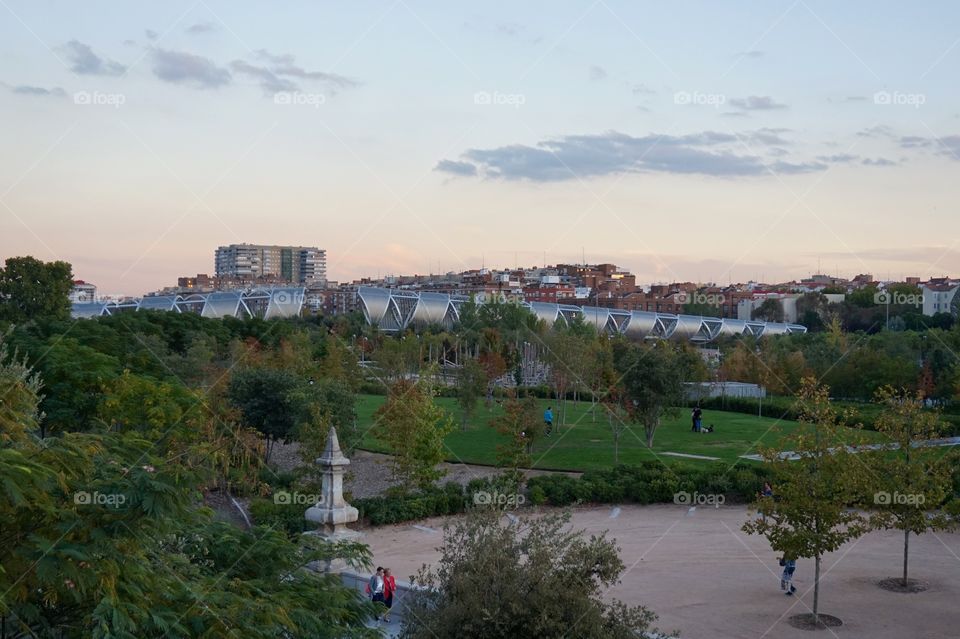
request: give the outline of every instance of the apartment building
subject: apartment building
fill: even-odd
[[[306,285],[322,283],[326,281],[326,251],[315,247],[241,244],[233,244],[219,247],[215,253],[215,273],[218,278],[246,281],[273,280]]]

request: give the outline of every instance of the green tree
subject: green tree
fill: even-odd
[[[30,256],[7,258],[4,268],[0,269],[0,319],[18,323],[40,318],[69,320],[71,308],[69,296],[73,286],[72,266],[68,263],[61,261],[46,263]]]
[[[471,357],[465,359],[461,367],[457,370],[456,379],[456,398],[462,412],[461,430],[466,432],[468,424],[479,401],[487,387],[488,380],[485,371],[477,359]]]
[[[522,480],[522,469],[532,466],[532,449],[538,437],[538,430],[541,426],[539,405],[533,397],[520,398],[512,397],[504,401],[503,412],[491,421],[491,425],[504,439],[496,448],[497,465],[505,469],[508,479],[518,487]]]
[[[444,472],[437,467],[444,457],[444,439],[453,429],[453,419],[434,402],[432,389],[423,380],[415,382],[401,378],[391,385],[386,401],[375,413],[375,419],[383,438],[390,447],[393,454],[391,461],[394,477],[402,482],[405,489],[411,485],[426,489],[443,476]]]
[[[682,404],[684,387],[683,383],[685,374],[680,359],[675,353],[672,345],[666,342],[655,342],[651,345],[639,345],[622,340],[614,345],[614,365],[620,379],[619,388],[614,395],[630,421],[641,424],[644,429],[647,447],[652,448],[655,433],[664,416],[676,413],[676,407]]]
[[[628,606],[620,601],[606,602],[603,593],[617,582],[624,569],[616,545],[603,534],[585,539],[580,531],[568,530],[569,514],[551,514],[540,518],[520,519],[517,524],[504,523],[498,511],[482,509],[445,531],[441,556],[435,568],[422,568],[413,580],[420,587],[406,598],[409,613],[403,618],[402,638],[424,637],[477,639],[511,637],[606,639],[634,639],[649,631],[656,615],[641,606]]]
[[[771,322],[784,322],[784,312],[782,304],[779,299],[769,298],[763,301],[760,305],[752,311],[750,319]]]
[[[296,427],[308,418],[309,412],[307,393],[304,387],[307,383],[288,371],[266,368],[250,368],[236,371],[228,384],[227,395],[232,404],[240,410],[244,424],[258,430],[264,438],[266,448],[265,461],[268,462],[275,444],[279,440],[288,440],[295,431]]]
[[[865,461],[854,458],[855,454],[846,446],[859,443],[844,432],[843,420],[831,404],[826,386],[818,386],[813,378],[805,378],[799,391],[800,425],[794,433],[779,442],[776,448],[764,449],[760,452],[774,473],[776,498],[761,497],[757,506],[762,518],[749,521],[741,527],[747,533],[765,535],[774,550],[792,558],[813,558],[815,562],[812,620],[816,627],[820,627],[819,610],[821,562],[824,555],[837,550],[846,543],[859,537],[869,530],[869,524],[865,516],[849,508],[857,499],[858,487],[864,485]],[[795,452],[795,459],[782,455],[787,450]]]
[[[312,419],[301,425],[297,432],[297,439],[302,441],[301,432],[310,425],[321,425],[319,434],[323,441],[318,453],[322,453],[329,427],[333,426],[337,429],[338,439],[345,454],[350,455],[360,443],[362,436],[357,424],[356,405],[356,395],[344,379],[321,379],[308,382],[307,396]],[[318,454],[304,461],[312,465]]]
[[[825,295],[819,292],[809,292],[800,296],[796,302],[796,309],[799,323],[805,326],[811,331],[822,331],[826,326],[829,316],[829,302]]]
[[[71,337],[54,336],[48,339],[45,346],[47,350],[38,352],[36,368],[44,381],[44,395],[41,407],[44,417],[41,421],[41,438],[52,432],[83,431],[92,428],[105,385],[109,384],[119,374],[119,364],[116,358],[103,354]]]
[[[4,402],[0,427],[0,613],[6,637],[52,639],[270,638],[281,637],[376,637],[379,633],[364,627],[374,610],[357,592],[342,585],[338,577],[319,575],[304,569],[309,562],[339,556],[358,567],[369,566],[369,551],[356,544],[329,545],[313,537],[291,542],[282,532],[260,527],[244,532],[229,524],[212,521],[208,509],[197,507],[197,486],[203,485],[212,472],[205,455],[181,455],[174,442],[190,442],[192,426],[179,421],[167,424],[170,436],[150,441],[131,428],[79,434],[72,432],[40,441],[29,432],[38,410],[37,381],[23,365],[0,359],[0,380],[15,383],[17,402]],[[137,390],[137,382],[132,378],[122,382]],[[205,450],[199,441],[190,447]]]
[[[910,395],[905,391],[895,391],[888,386],[877,391],[876,399],[884,408],[875,422],[876,430],[886,435],[896,447],[895,452],[884,451],[871,457],[871,483],[875,490],[869,505],[878,510],[872,519],[873,525],[880,528],[901,530],[904,536],[901,586],[909,587],[908,568],[910,534],[918,535],[930,531],[944,530],[952,527],[951,519],[937,508],[952,494],[950,464],[938,450],[915,449],[917,443],[940,436],[942,429],[937,413],[923,409],[923,394]]]

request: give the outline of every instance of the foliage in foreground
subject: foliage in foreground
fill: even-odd
[[[262,526],[244,532],[231,525],[212,521],[209,511],[199,507],[199,487],[212,480],[217,445],[196,436],[193,420],[153,423],[146,417],[136,418],[135,401],[115,405],[117,418],[110,427],[46,438],[36,436],[39,382],[24,365],[6,361],[9,355],[0,341],[0,577],[0,610],[6,638],[77,639],[343,637],[376,636],[363,626],[373,612],[371,605],[336,579],[306,571],[307,562],[339,555],[359,566],[370,564],[365,546],[332,546],[309,539],[291,541],[283,532]],[[148,391],[132,384],[125,390],[129,396]]]
[[[476,510],[453,528],[446,528],[440,559],[433,568],[422,567],[413,583],[421,587],[406,599],[410,611],[404,618],[403,638],[426,637],[469,639],[516,637],[607,639],[634,639],[649,628],[657,616],[641,606],[630,607],[618,601],[607,603],[600,598],[604,590],[618,581],[625,568],[615,544],[603,535],[585,538],[580,531],[569,530],[569,514],[555,514],[507,523],[495,509]]]

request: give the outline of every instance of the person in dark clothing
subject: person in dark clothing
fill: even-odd
[[[692,412],[692,432],[701,432],[702,416],[702,411],[700,407],[696,406]]]

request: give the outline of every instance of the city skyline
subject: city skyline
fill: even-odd
[[[241,242],[317,246],[327,251],[329,279],[343,281],[391,273],[427,273],[566,262],[616,263],[636,274],[639,281],[787,281],[822,271],[847,277],[869,272],[881,279],[925,278],[960,273],[954,176],[960,164],[960,97],[950,74],[960,56],[960,45],[949,27],[960,17],[960,6],[930,2],[923,13],[865,3],[785,2],[720,6],[697,2],[683,16],[662,7],[613,2],[524,5],[493,3],[465,11],[433,3],[373,2],[333,8],[294,4],[256,13],[226,2],[127,5],[106,11],[54,2],[60,20],[50,20],[50,9],[21,1],[3,4],[0,115],[9,125],[0,186],[0,258],[25,254],[70,261],[76,277],[96,284],[104,293],[137,295],[171,285],[182,274],[211,272],[213,247]]]

